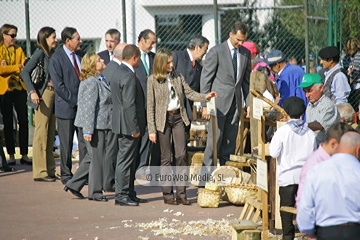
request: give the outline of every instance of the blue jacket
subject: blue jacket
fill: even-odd
[[[277,87],[281,97],[279,104],[282,108],[283,106],[283,102],[286,98],[291,96],[295,96],[299,97],[303,99],[305,103],[305,107],[306,105],[307,107],[308,101],[302,88],[295,88],[301,84],[303,75],[305,74],[302,68],[296,65],[292,65],[288,63],[284,68],[281,73],[276,80],[277,83]]]

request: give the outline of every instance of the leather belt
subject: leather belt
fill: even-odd
[[[348,222],[350,223],[346,223],[337,225],[335,226],[360,226],[360,223],[352,222]]]
[[[169,111],[166,112],[172,114],[180,113],[180,111],[178,108],[177,110]]]

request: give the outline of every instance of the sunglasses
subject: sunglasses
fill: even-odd
[[[175,91],[172,85],[171,88],[171,96],[170,94],[171,99],[174,99],[175,97]]]
[[[4,33],[4,34],[9,36],[14,39],[15,38],[17,37],[17,34],[12,34]]]

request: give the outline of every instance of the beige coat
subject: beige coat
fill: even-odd
[[[148,77],[147,88],[147,116],[148,128],[149,134],[154,133],[158,131],[163,132],[165,127],[166,118],[167,112],[169,91],[168,84],[166,80],[159,81],[154,78],[154,74]],[[173,71],[170,75],[170,80],[172,84],[180,103],[180,113],[184,123],[187,127],[190,123],[186,111],[184,104],[183,97],[184,94],[189,99],[193,101],[202,102],[207,102],[206,95],[208,94],[201,94],[191,89],[191,87],[185,82],[184,78],[179,71]]]

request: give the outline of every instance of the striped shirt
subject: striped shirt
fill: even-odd
[[[313,104],[309,101],[306,111],[306,122],[309,123],[317,121],[318,122],[322,125],[323,129],[322,130],[314,131],[316,137],[316,141],[317,145],[325,141],[326,136],[326,132],[330,127],[331,125],[340,121],[340,116],[336,106],[327,96],[323,95],[318,101]]]

